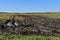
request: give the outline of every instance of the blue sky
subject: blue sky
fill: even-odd
[[[60,0],[0,0],[0,12],[60,12]]]

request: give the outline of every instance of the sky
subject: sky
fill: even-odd
[[[60,0],[0,0],[0,12],[60,12]]]

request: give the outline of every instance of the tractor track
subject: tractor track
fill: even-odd
[[[43,17],[43,16],[27,16],[27,15],[24,15],[20,17],[19,15],[18,16],[12,16],[8,19],[12,21],[12,20],[17,20],[19,24],[18,29],[17,29],[17,32],[14,31],[15,30],[15,27],[13,27],[11,26],[11,27],[10,26],[8,30],[5,23],[7,21],[6,19],[4,20],[4,19],[0,19],[0,32],[2,35],[3,33],[7,33],[7,34],[16,34],[17,33],[17,34],[22,34],[22,35],[45,35],[45,36],[51,36],[51,35],[54,35],[54,36],[60,36],[60,19],[52,19],[53,18]],[[21,18],[22,17],[23,19],[22,20],[21,19],[19,20],[14,17]],[[2,26],[2,25],[4,25]],[[13,26],[14,26],[14,25]],[[7,30],[6,29],[7,29]]]

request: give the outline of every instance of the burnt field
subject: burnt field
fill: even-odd
[[[50,18],[46,16],[47,17],[43,16],[38,16],[24,15],[11,15],[9,19],[0,19],[0,34],[5,34],[3,33],[10,34],[16,34],[29,35],[39,35],[52,36],[52,35],[55,36],[60,36],[60,19],[58,18],[59,19],[56,18],[52,19],[54,18]]]

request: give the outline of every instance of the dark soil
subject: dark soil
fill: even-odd
[[[53,35],[56,36],[60,36],[60,19],[54,19],[40,16],[21,16],[25,19],[23,20],[18,20],[19,25],[17,31],[15,33],[15,29],[16,27],[14,25],[8,28],[7,29],[6,22],[8,20],[4,20],[0,19],[1,20],[0,23],[0,32],[1,34],[5,33],[10,34],[14,34],[18,33],[16,34],[29,35],[42,35],[49,36]],[[15,20],[15,19],[14,18],[14,20]],[[11,19],[11,21],[12,21],[12,20]]]

